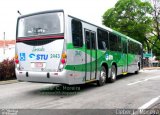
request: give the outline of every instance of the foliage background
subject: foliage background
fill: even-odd
[[[2,60],[4,61],[0,63],[0,80],[4,80],[15,79],[16,78],[15,73],[15,68],[14,59],[10,60],[8,59],[4,59],[6,60]]]
[[[109,9],[104,13],[103,18],[103,22],[102,20],[103,25],[104,25],[122,33],[139,41],[143,44],[145,53],[146,52],[150,52],[152,51],[159,59],[160,53],[160,0],[142,0],[144,1],[138,0],[118,0],[118,1],[115,5],[115,7]]]

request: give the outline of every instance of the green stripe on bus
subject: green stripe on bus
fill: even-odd
[[[84,47],[77,48],[79,47],[74,47],[72,43],[68,43],[67,46],[67,50],[71,49],[72,50],[78,50],[84,52],[85,52],[89,55],[90,55],[90,51],[88,49],[86,52],[85,45],[82,46]],[[100,51],[102,50],[97,50],[97,58],[101,57],[104,53],[105,52]],[[95,55],[92,55],[92,58],[96,58]],[[92,50],[93,54],[95,51],[96,50]]]
[[[97,50],[97,56],[97,60],[84,64],[74,65],[66,65],[65,68],[66,70],[81,71],[95,71],[96,63],[100,65],[97,65],[97,70],[100,70],[100,67],[102,63],[103,62],[107,63],[109,68],[111,67],[112,62],[115,62],[116,63],[118,67],[123,66],[127,66],[127,61],[126,63],[127,55],[127,54],[122,54],[121,52],[109,51],[109,50],[105,52],[101,50]],[[85,51],[85,46],[83,45],[84,46],[80,48],[76,48],[71,44],[73,43],[68,43],[67,46],[67,50],[77,50],[81,51],[85,53],[86,50]],[[136,56],[133,54],[128,54],[128,61],[128,65],[132,64],[135,60]],[[106,60],[106,55],[109,55],[113,57],[114,58],[110,60]],[[90,52],[86,52],[89,56],[90,54]],[[92,58],[96,58],[95,56],[92,56]],[[92,68],[90,67],[92,64]],[[87,70],[86,68],[87,66]]]

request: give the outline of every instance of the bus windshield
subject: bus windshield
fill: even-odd
[[[18,22],[18,33],[17,37],[19,38],[24,37],[34,36],[45,35],[56,34],[63,33],[64,29],[63,12],[53,12],[51,13],[46,13],[33,15],[20,18]]]

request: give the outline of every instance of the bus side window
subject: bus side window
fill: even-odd
[[[129,42],[128,49],[130,50],[128,52],[131,54],[135,54],[135,49],[134,42],[130,41]]]
[[[118,49],[116,50],[121,52],[122,51],[122,47],[121,38],[119,35],[117,38],[117,43]]]
[[[98,28],[97,30],[98,42],[98,48],[102,50],[107,50],[105,49],[109,48],[108,41],[108,32]]]
[[[91,37],[92,45],[92,49],[96,49],[96,38],[95,33],[92,33],[91,31]]]
[[[107,51],[106,43],[103,41],[102,40],[103,49],[106,49]]]
[[[127,54],[127,41],[123,40],[125,41],[122,40],[123,46],[122,50],[124,51],[122,52]]]
[[[73,24],[71,24],[72,30],[72,38],[73,46],[78,47],[82,47],[83,46],[83,42],[82,31],[82,23],[81,22],[74,19],[73,19],[71,23]]]
[[[109,36],[110,50],[113,51],[118,51],[119,47],[118,49],[118,38],[114,33],[113,35],[110,31]]]
[[[86,31],[85,35],[86,33],[86,45],[87,49],[91,49],[91,45],[92,45],[90,42],[90,35],[89,31]]]
[[[130,53],[131,55],[132,50],[131,52],[132,46],[130,39],[128,42],[128,53]]]

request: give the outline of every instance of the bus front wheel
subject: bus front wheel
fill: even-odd
[[[116,67],[115,65],[112,65],[111,70],[109,81],[110,83],[111,81],[111,83],[115,81],[116,79],[117,74]]]
[[[106,82],[106,74],[107,76],[106,71],[106,69],[103,65],[101,68],[100,77],[99,75],[99,80],[97,82],[98,87],[99,86],[103,86]]]

